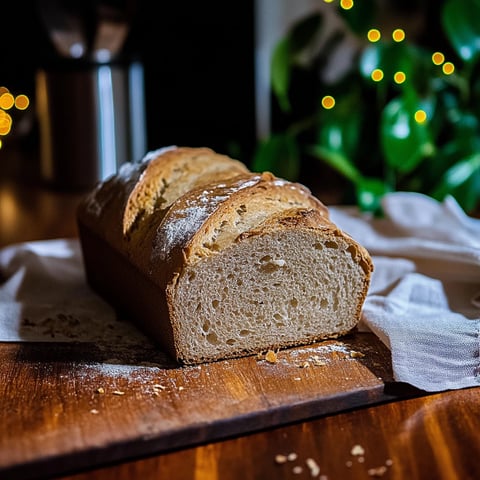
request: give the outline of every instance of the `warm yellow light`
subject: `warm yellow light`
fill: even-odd
[[[10,133],[12,122],[12,120],[9,114],[4,114],[0,119],[0,135],[6,136],[9,132]]]
[[[2,141],[0,138],[0,150],[2,147]]]
[[[427,119],[427,115],[425,111],[420,109],[416,111],[414,115],[415,121],[420,124],[421,124],[425,123]]]
[[[372,29],[370,29],[367,34],[367,37],[370,42],[376,42],[380,40],[381,36],[381,34],[379,30],[374,28]]]
[[[324,0],[325,3],[331,3],[335,0]]]
[[[29,99],[26,95],[22,94],[15,96],[15,107],[20,110],[25,110],[29,105]]]
[[[395,83],[400,84],[404,83],[406,79],[406,75],[404,72],[400,71],[399,71],[394,74],[394,79]]]
[[[14,98],[12,94],[8,92],[4,92],[0,97],[0,108],[7,110],[11,108],[14,104]]]
[[[445,57],[443,53],[439,52],[436,52],[432,54],[432,62],[436,65],[440,65],[445,61]]]
[[[332,109],[335,105],[335,100],[332,96],[328,95],[322,98],[322,106],[326,109]]]
[[[384,72],[380,69],[376,69],[372,71],[371,76],[372,80],[376,81],[377,82],[381,81],[384,77]]]
[[[392,37],[395,42],[400,42],[404,40],[405,38],[405,33],[403,29],[399,28],[397,29],[395,29],[392,34]]]
[[[350,10],[352,7],[353,9],[354,4],[353,0],[341,0],[340,3],[341,8],[342,8],[345,10]]]
[[[445,62],[442,67],[443,74],[450,75],[454,72],[455,68],[454,64],[451,62]]]

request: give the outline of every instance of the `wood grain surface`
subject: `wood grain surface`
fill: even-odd
[[[92,346],[79,348],[74,346],[0,344],[0,455],[3,467],[15,465],[19,469],[0,472],[0,479],[31,478],[51,478],[53,471],[68,473],[62,480],[201,479],[224,480],[314,478],[321,480],[368,479],[372,478],[422,480],[475,480],[480,478],[480,389],[476,388],[425,395],[388,382],[389,374],[378,381],[382,374],[373,360],[377,355],[334,360],[343,376],[352,366],[371,382],[368,388],[394,401],[373,406],[357,407],[337,413],[309,412],[314,416],[284,426],[265,428],[255,424],[256,433],[233,435],[214,441],[198,438],[192,440],[192,447],[175,448],[171,446],[159,453],[153,448],[141,455],[129,444],[117,445],[113,440],[139,419],[144,429],[140,440],[147,443],[153,438],[147,427],[161,405],[163,390],[146,381],[136,392],[134,380],[122,375],[114,382],[110,376],[119,366],[105,361],[117,354]],[[12,183],[0,177],[0,247],[22,241],[76,236],[74,209],[82,194],[50,191],[35,185],[25,184],[22,175]],[[185,384],[171,382],[168,405],[173,417],[179,419],[177,407],[181,394],[192,395],[188,388],[178,389]],[[71,453],[61,458],[45,457],[46,465],[32,461],[40,452],[54,452],[60,438],[66,438]],[[240,408],[249,402],[247,391],[231,387],[228,394],[235,397]],[[294,369],[309,383],[318,372],[311,367]],[[255,364],[256,371],[268,371],[279,365]],[[135,360],[141,362],[155,360],[147,351]],[[282,464],[274,459],[279,454],[292,457]],[[363,455],[351,455],[356,444],[364,449]],[[108,388],[103,395],[96,392],[101,383]],[[114,394],[109,388],[124,389],[125,395]],[[93,445],[86,457],[81,452],[87,444]],[[267,405],[272,401],[264,394],[259,401]],[[143,407],[136,406],[136,397],[142,398]],[[321,468],[319,473],[310,469],[315,465],[308,458]],[[236,375],[235,364],[230,364],[230,373]],[[106,441],[111,455],[104,455]],[[369,392],[361,391],[355,395],[367,396]],[[151,416],[146,415],[146,408],[152,408]]]
[[[478,439],[480,424],[480,389],[472,388],[393,402],[334,415],[240,437],[112,466],[62,478],[62,480],[127,480],[131,479],[222,480],[312,479],[327,480],[372,480],[379,478],[386,480],[473,480],[480,478],[480,443]],[[280,463],[275,459],[279,454],[287,458],[291,453],[291,460]],[[312,461],[321,469],[315,477]]]
[[[179,367],[159,351],[134,351],[88,344],[0,344],[0,478],[34,478],[40,470],[49,475],[59,474],[72,467],[79,469],[210,441],[393,399],[396,394],[385,389],[392,381],[388,351],[374,335],[367,333],[356,333],[343,338],[278,352],[273,362],[263,357],[254,356],[191,367]]]

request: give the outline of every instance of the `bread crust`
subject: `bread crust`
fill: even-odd
[[[280,179],[268,172],[252,173],[240,162],[206,148],[170,147],[147,154],[141,162],[124,165],[119,173],[101,184],[86,197],[78,208],[78,219],[87,275],[90,283],[100,293],[107,292],[109,301],[115,302],[115,292],[122,295],[122,303],[134,320],[170,353],[183,363],[194,363],[258,352],[259,348],[242,347],[208,355],[187,354],[180,328],[188,319],[178,317],[176,292],[179,278],[199,263],[223,254],[239,245],[254,242],[256,238],[267,237],[283,232],[307,232],[314,238],[321,238],[326,242],[340,242],[342,248],[363,271],[363,275],[356,305],[354,324],[359,320],[362,306],[367,294],[373,266],[370,256],[365,249],[330,221],[327,207],[303,185]],[[126,264],[118,271],[132,271],[144,276],[146,281],[141,297],[146,301],[158,289],[158,298],[152,299],[153,308],[138,308],[136,286],[121,277],[116,278],[99,271],[95,256],[95,237],[101,250],[107,246],[117,253],[111,257],[117,262]],[[349,330],[338,330],[330,332],[266,345],[262,347],[285,347],[327,337],[343,335]],[[108,286],[99,285],[95,277],[102,277]],[[129,288],[133,291],[131,296],[125,295]],[[141,312],[142,319],[135,318],[137,312]]]

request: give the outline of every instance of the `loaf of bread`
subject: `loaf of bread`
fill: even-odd
[[[186,364],[200,363],[311,343],[321,339],[337,337],[351,331],[358,322],[369,285],[373,264],[367,251],[329,220],[328,209],[304,186],[278,178],[268,172],[252,173],[240,162],[206,148],[169,147],[149,153],[141,162],[124,164],[118,173],[97,186],[82,202],[78,210],[79,231],[88,281],[95,290],[128,316],[177,360]]]

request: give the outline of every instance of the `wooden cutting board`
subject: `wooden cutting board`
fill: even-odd
[[[374,335],[367,333],[356,333],[343,338],[278,352],[274,363],[258,357],[249,357],[190,367],[180,367],[156,350],[127,350],[88,344],[35,343],[31,344],[0,344],[0,478],[30,478],[39,474],[51,475],[192,445],[362,406],[374,404],[395,398],[386,388],[392,381],[390,353]]]

